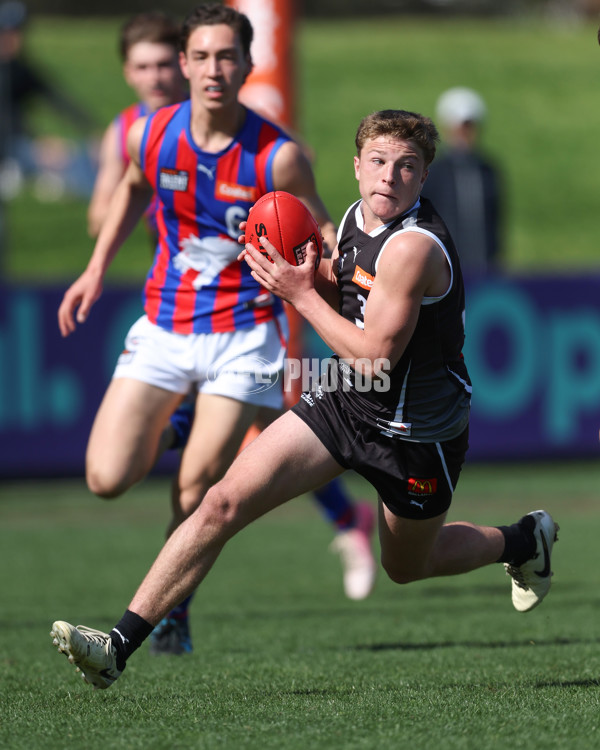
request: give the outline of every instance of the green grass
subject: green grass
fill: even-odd
[[[300,499],[260,520],[229,544],[193,604],[194,655],[181,660],[151,659],[144,646],[132,659],[122,679],[110,691],[93,693],[51,646],[48,632],[53,619],[63,618],[108,630],[122,613],[161,544],[167,517],[167,481],[150,479],[119,502],[104,503],[89,496],[81,480],[0,485],[0,746],[8,750],[242,748],[468,750],[580,750],[599,747],[598,560],[600,467],[592,464],[468,467],[459,486],[451,518],[506,524],[532,508],[547,507],[561,524],[552,594],[538,610],[521,616],[510,607],[508,581],[498,566],[453,579],[438,579],[400,588],[380,576],[376,591],[366,602],[350,603],[341,592],[339,564],[326,550],[332,534],[308,498]],[[491,111],[485,144],[505,167],[511,199],[507,264],[511,270],[584,268],[597,266],[597,155],[600,129],[599,59],[595,25],[559,28],[531,21],[421,21],[395,17],[370,21],[315,21],[301,25],[298,48],[300,130],[317,155],[315,167],[322,194],[337,219],[355,195],[351,164],[355,129],[360,116],[378,107],[406,107],[432,114],[437,94],[459,82],[483,91]],[[37,19],[31,30],[30,52],[104,124],[131,100],[114,50],[118,20]],[[5,264],[12,279],[49,280],[73,276],[84,266],[92,246],[85,234],[85,203],[73,199],[54,204],[37,203],[29,190],[10,204],[10,251]],[[139,231],[116,262],[111,279],[140,279],[150,260],[145,236]],[[73,132],[41,108],[33,113],[39,133]],[[352,479],[354,494],[369,493],[363,483]]]
[[[460,84],[475,87],[485,96],[490,114],[484,138],[485,147],[503,167],[507,185],[508,207],[505,265],[509,271],[590,269],[598,267],[597,234],[598,134],[600,130],[600,102],[598,78],[600,56],[594,23],[556,25],[532,17],[495,20],[419,19],[396,15],[385,18],[351,20],[335,19],[303,21],[299,26],[297,51],[298,129],[316,154],[315,169],[320,190],[336,222],[356,195],[352,164],[354,134],[360,117],[377,108],[402,107],[433,115],[436,98],[447,87]],[[115,48],[119,19],[72,19],[39,17],[31,27],[30,53],[92,112],[103,126],[132,98],[123,81]],[[5,266],[11,279],[61,279],[78,274],[89,256],[92,247],[85,230],[85,201],[69,200],[54,204],[39,204],[28,191],[10,204],[10,249]],[[139,231],[117,260],[109,278],[137,280],[143,277],[149,262],[146,237]],[[41,107],[33,113],[39,133],[72,132]]]
[[[509,583],[499,566],[465,576],[397,587],[381,575],[375,593],[365,602],[351,603],[342,595],[338,562],[326,551],[332,534],[308,499],[302,498],[260,520],[229,544],[193,604],[194,655],[181,660],[151,659],[144,646],[131,661],[122,679],[110,691],[93,693],[49,644],[51,620],[61,618],[109,629],[120,616],[162,542],[167,516],[167,482],[150,479],[116,503],[102,503],[87,493],[81,480],[0,485],[0,746],[8,750],[238,748],[463,750],[580,750],[599,747],[598,560],[600,467],[590,464],[467,467],[458,489],[451,518],[507,524],[532,508],[547,507],[561,524],[552,594],[540,608],[526,615],[515,614],[509,602]],[[431,114],[439,91],[459,82],[483,92],[491,109],[485,144],[506,169],[510,199],[507,264],[511,270],[584,268],[597,266],[597,158],[600,127],[596,25],[559,28],[532,21],[423,21],[394,17],[356,22],[333,20],[303,23],[298,41],[299,129],[317,154],[315,169],[322,194],[337,219],[355,195],[351,164],[354,133],[359,117],[376,108],[400,106]],[[31,29],[30,52],[104,124],[131,100],[114,50],[118,20],[38,19]],[[85,234],[85,203],[73,199],[54,204],[37,203],[29,190],[9,205],[10,251],[5,264],[12,279],[49,280],[73,276],[84,266],[92,246]],[[111,279],[140,279],[150,260],[145,236],[139,231],[117,260]],[[39,133],[72,132],[42,108],[33,113]],[[362,482],[351,480],[354,494],[368,493]]]
[[[0,595],[0,746],[9,750],[172,748],[397,749],[573,750],[598,748],[600,679],[597,620],[599,508],[597,502],[600,468],[593,464],[467,467],[456,494],[452,518],[508,524],[525,511],[546,506],[562,526],[554,557],[555,577],[551,594],[538,610],[520,616],[510,605],[510,583],[498,565],[468,575],[397,587],[381,575],[375,592],[366,602],[350,603],[342,594],[338,562],[326,550],[332,534],[309,499],[301,498],[259,520],[230,543],[193,601],[194,655],[183,659],[151,658],[144,646],[133,656],[121,680],[107,692],[93,692],[52,647],[48,633],[52,620],[62,618],[109,630],[119,617],[162,541],[167,512],[167,481],[151,478],[118,502],[104,503],[89,496],[81,481],[3,484],[0,505]],[[351,475],[347,481],[355,495],[370,494],[365,484]]]

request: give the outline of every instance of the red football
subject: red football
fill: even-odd
[[[258,238],[265,235],[277,250],[291,265],[302,265],[306,259],[306,248],[310,240],[314,242],[318,252],[314,269],[318,267],[323,250],[322,239],[319,226],[306,206],[297,198],[291,194],[283,191],[275,191],[263,195],[251,208],[247,219],[246,240],[268,257]]]

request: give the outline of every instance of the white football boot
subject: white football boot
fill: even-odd
[[[116,651],[109,634],[80,625],[75,626],[63,621],[55,621],[50,634],[53,638],[53,644],[58,647],[58,651],[65,654],[70,662],[77,667],[76,671],[80,671],[85,682],[92,685],[96,689],[105,689],[111,686],[123,672],[116,667]]]
[[[374,529],[375,515],[373,507],[367,503],[357,503],[355,508],[356,518],[356,525],[352,528],[339,533],[330,546],[331,550],[339,554],[342,562],[344,591],[348,598],[354,600],[363,600],[373,591],[377,569],[371,546],[371,537]]]
[[[536,519],[533,531],[536,543],[536,550],[532,557],[519,566],[514,566],[508,563],[504,563],[507,574],[512,577],[512,601],[515,609],[521,612],[529,611],[536,607],[548,593],[550,588],[552,575],[551,564],[551,555],[554,542],[558,540],[557,534],[559,527],[553,520],[549,513],[543,510],[539,510],[526,514]]]

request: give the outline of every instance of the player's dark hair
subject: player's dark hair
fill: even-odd
[[[421,151],[425,161],[425,166],[428,167],[434,159],[439,136],[436,126],[431,119],[420,114],[403,110],[383,110],[371,114],[363,118],[358,128],[355,141],[358,155],[367,141],[382,136],[388,136],[394,139],[412,141]]]
[[[206,3],[196,7],[188,14],[183,23],[181,35],[181,50],[185,52],[189,38],[193,31],[200,26],[224,24],[231,27],[239,37],[244,55],[250,58],[250,49],[253,38],[253,28],[247,16],[233,8],[216,3]]]
[[[158,44],[165,44],[173,47],[178,52],[181,32],[180,26],[173,18],[163,12],[152,11],[136,15],[127,21],[122,27],[119,42],[119,52],[124,62],[127,58],[129,51],[134,45],[140,42],[148,42]]]

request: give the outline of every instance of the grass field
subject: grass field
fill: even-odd
[[[562,526],[554,559],[555,578],[551,594],[539,609],[521,616],[510,605],[510,583],[499,565],[454,579],[438,579],[400,588],[381,576],[373,596],[356,604],[343,598],[339,563],[327,550],[332,534],[309,499],[303,497],[262,519],[230,543],[193,603],[194,655],[180,660],[152,659],[143,646],[113,689],[94,693],[54,649],[48,634],[53,619],[65,619],[104,629],[112,628],[161,545],[167,517],[167,480],[152,478],[115,503],[104,503],[90,496],[81,480],[0,484],[0,748],[11,750],[174,750],[186,748],[237,750],[354,750],[596,750],[600,745],[600,670],[598,620],[600,505],[600,464],[466,466],[450,518],[505,525],[538,506],[547,508]],[[355,196],[351,170],[353,134],[359,117],[376,108],[402,106],[432,114],[437,94],[458,82],[483,92],[491,110],[485,145],[505,166],[510,196],[507,261],[510,270],[592,268],[598,266],[597,221],[600,52],[594,25],[559,27],[526,19],[497,22],[423,21],[393,17],[356,22],[332,20],[302,24],[298,43],[299,129],[317,154],[315,166],[321,191],[336,219]],[[104,123],[131,100],[114,51],[119,20],[52,19],[35,21],[31,29],[31,54]],[[87,261],[91,247],[85,233],[85,201],[38,203],[28,190],[9,205],[10,245],[5,267],[13,280],[55,280],[76,275]],[[116,263],[110,279],[141,279],[150,261],[146,237],[139,231]],[[40,133],[74,134],[46,111],[33,112]],[[371,495],[364,483],[352,476],[347,480],[355,496]]]
[[[343,598],[338,561],[326,551],[332,533],[308,498],[301,498],[263,518],[230,543],[193,602],[194,653],[188,659],[150,658],[145,647],[135,654],[121,680],[107,692],[93,692],[53,648],[48,633],[53,619],[66,619],[109,630],[122,613],[160,544],[166,516],[166,480],[150,479],[119,502],[107,504],[89,497],[81,481],[3,484],[0,505],[0,591],[2,598],[0,653],[0,747],[10,750],[173,748],[397,749],[492,750],[595,750],[600,744],[599,714],[600,678],[598,619],[600,509],[597,502],[600,466],[589,464],[527,466],[467,466],[457,492],[451,518],[509,524],[525,511],[545,506],[562,526],[553,561],[555,575],[551,596],[535,611],[522,615],[511,609],[510,583],[498,565],[465,576],[398,587],[381,577],[371,598],[356,604]],[[361,480],[349,476],[349,486],[357,495],[369,492]]]
[[[485,147],[504,169],[507,192],[505,267],[510,271],[598,268],[597,227],[597,201],[599,165],[600,101],[598,78],[600,63],[596,24],[553,24],[538,18],[515,17],[493,20],[421,19],[392,15],[382,18],[310,20],[299,24],[296,49],[297,67],[298,129],[316,155],[315,171],[322,196],[336,222],[356,195],[352,164],[354,134],[360,118],[374,109],[400,107],[434,115],[436,97],[450,85],[468,85],[480,91],[488,103],[489,116],[484,138]],[[29,52],[44,70],[87,107],[103,127],[131,100],[131,93],[123,81],[116,52],[116,38],[121,19],[51,18],[36,18],[30,29]],[[72,199],[56,203],[37,203],[29,192],[9,204],[10,246],[5,266],[10,279],[69,279],[79,272],[92,251],[85,227],[85,201]],[[147,240],[141,231],[117,259],[109,278],[142,279],[149,264]],[[61,120],[40,106],[31,113],[37,133],[75,135]]]

